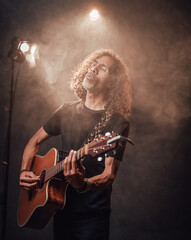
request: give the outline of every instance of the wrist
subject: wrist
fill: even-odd
[[[86,178],[84,179],[85,181],[81,188],[76,189],[77,192],[80,193],[84,193],[90,190],[91,190],[91,183],[90,179]]]
[[[29,170],[27,169],[21,169],[20,172],[20,174],[25,171],[29,172]]]

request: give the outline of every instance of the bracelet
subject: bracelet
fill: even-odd
[[[90,180],[87,178],[85,178],[85,183],[87,183],[80,188],[81,189],[77,189],[75,190],[79,193],[84,193],[89,191],[90,189],[91,191],[91,184],[92,184]]]
[[[22,169],[20,172],[20,174],[25,171],[30,171],[26,169]]]

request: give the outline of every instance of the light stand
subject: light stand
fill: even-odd
[[[19,68],[18,73],[16,78],[15,87],[14,89],[14,66],[15,62],[23,63],[25,59],[25,57],[21,50],[20,51],[18,47],[20,42],[20,39],[16,37],[15,36],[12,40],[11,44],[12,44],[11,48],[8,53],[8,56],[11,60],[11,80],[10,97],[9,112],[8,125],[6,139],[5,152],[3,164],[3,186],[2,207],[2,240],[5,240],[6,232],[6,227],[7,207],[8,186],[9,165],[10,157],[11,136],[12,119],[13,107],[14,100],[16,87],[18,77],[20,68],[20,65]]]
[[[11,81],[10,98],[9,115],[7,133],[6,139],[5,154],[5,159],[3,162],[3,190],[2,209],[2,240],[5,240],[6,226],[7,207],[7,203],[8,187],[8,180],[9,166],[10,154],[11,136],[12,117],[13,107],[13,91],[14,73],[14,60],[12,60],[11,75]]]

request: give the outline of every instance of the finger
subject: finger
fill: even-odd
[[[40,180],[40,178],[36,178],[26,177],[21,177],[20,180],[22,182],[29,182],[27,183],[39,182]]]
[[[71,158],[73,154],[74,151],[72,149],[69,153],[68,157]]]
[[[25,173],[20,175],[20,178],[22,178],[26,177],[38,180],[40,179],[40,176],[35,175],[33,172],[25,172]]]
[[[69,156],[66,160],[65,165],[65,176],[68,176],[69,174],[70,167],[69,166]]]
[[[77,171],[76,167],[77,153],[76,151],[73,152],[72,161],[72,172],[75,173],[76,173],[76,169]]]
[[[68,157],[65,158],[64,162],[63,166],[64,164],[64,174],[66,177],[69,173],[69,168],[70,170],[69,163],[71,155],[71,152],[68,156]]]
[[[63,171],[65,177],[67,174],[67,161],[68,157],[66,157],[63,162]]]
[[[32,189],[26,187],[22,187],[23,189],[28,191]]]
[[[21,181],[20,180],[21,184],[26,184],[30,186],[30,185],[33,186],[34,185],[38,185],[39,183],[39,181],[32,181],[34,182],[26,181]]]
[[[39,178],[40,180],[40,176],[37,176],[35,173],[31,172],[30,171],[30,176],[34,178]]]
[[[67,169],[69,175],[72,167],[72,160],[74,152],[72,149],[69,154],[67,164]]]
[[[37,184],[38,183],[31,183],[21,182],[20,185],[22,187],[34,188]]]
[[[35,174],[29,174],[31,175],[26,174],[26,175],[22,177],[21,175],[21,178],[25,177],[24,178],[32,179],[36,181],[39,181],[40,180],[40,176],[36,176]]]

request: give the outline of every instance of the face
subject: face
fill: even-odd
[[[103,56],[95,60],[88,70],[87,74],[86,74],[82,84],[83,84],[83,87],[88,91],[93,93],[102,92],[108,92],[111,86],[111,75],[115,64],[113,59],[109,56]]]

